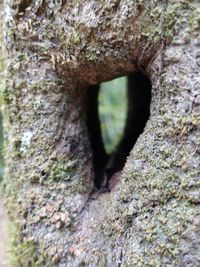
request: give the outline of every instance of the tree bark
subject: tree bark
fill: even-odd
[[[14,251],[17,256],[15,266],[107,266],[200,266],[200,188],[200,100],[199,79],[200,61],[199,16],[200,6],[199,1],[142,1],[132,1],[124,0],[102,1],[84,0],[80,1],[4,0],[4,87],[2,91],[4,98],[4,128],[6,147],[5,195],[12,220],[16,227]],[[89,86],[137,71],[141,71],[150,77],[152,84],[151,116],[126,162],[121,179],[111,193],[101,195],[95,200],[90,199],[93,186],[92,153],[86,122],[86,93]]]

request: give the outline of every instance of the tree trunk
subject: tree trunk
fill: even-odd
[[[132,1],[122,0],[102,1],[84,0],[80,1],[12,0],[4,0],[4,87],[2,91],[4,98],[4,126],[6,153],[5,194],[10,215],[15,226],[15,241],[13,249],[16,256],[14,266],[102,266],[194,266],[200,266],[200,181],[200,100],[199,79],[200,61],[199,16],[200,6],[199,1],[153,1]],[[145,73],[151,80],[152,88],[151,114],[144,131],[139,137],[126,162],[120,182],[110,193],[102,194],[95,200],[91,199],[93,184],[92,150],[89,140],[86,119],[86,93],[89,86],[137,71]]]

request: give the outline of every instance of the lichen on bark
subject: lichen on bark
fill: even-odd
[[[5,193],[12,220],[18,225],[16,236],[17,244],[15,251],[21,266],[33,266],[37,262],[39,266],[129,266],[200,266],[199,254],[200,194],[199,188],[200,168],[199,146],[200,142],[199,53],[199,20],[198,11],[200,7],[198,1],[130,1],[126,0],[118,1],[22,1],[4,0],[4,30],[5,63],[3,95],[5,99],[4,108],[4,126],[6,145]],[[147,74],[152,80],[152,92],[151,115],[143,133],[132,150],[125,166],[121,180],[112,193],[101,195],[97,200],[91,200],[90,196],[93,186],[92,153],[86,125],[86,92],[89,85],[112,79],[139,70]],[[34,262],[30,262],[30,252],[34,255],[40,255]]]

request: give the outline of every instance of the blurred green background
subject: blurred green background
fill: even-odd
[[[99,103],[99,113],[101,124],[102,134],[105,147],[108,153],[112,152],[115,147],[119,141],[123,134],[124,127],[125,123],[127,107],[127,98],[126,94],[127,82],[127,77],[120,77],[122,78],[115,79],[111,81],[100,84]]]

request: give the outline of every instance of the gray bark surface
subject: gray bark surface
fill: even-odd
[[[200,1],[174,0],[165,1],[121,0],[100,1],[86,0],[78,1],[44,0],[4,0],[4,13],[4,85],[2,91],[5,102],[3,106],[6,154],[5,193],[10,214],[16,228],[14,251],[17,256],[15,266],[95,266],[125,267],[130,266],[165,266],[196,267],[200,266],[200,92],[200,40],[199,35],[200,19],[199,15]],[[152,90],[151,116],[142,134],[128,157],[121,180],[111,193],[101,195],[95,201],[90,198],[93,187],[92,154],[86,124],[85,101],[87,86],[102,82],[140,70],[151,78]]]

